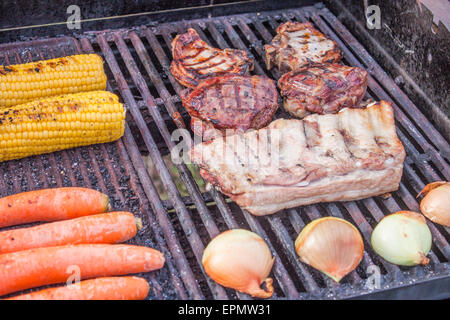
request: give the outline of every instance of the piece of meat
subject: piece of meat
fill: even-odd
[[[311,113],[327,114],[332,113],[336,113],[340,110],[346,107],[354,107],[358,106],[366,91],[367,85],[367,72],[361,68],[355,67],[351,67],[338,64],[320,64],[318,65],[310,66],[286,73],[278,80],[278,85],[281,90],[281,94],[284,99],[284,106],[287,111],[295,117],[302,118]]]
[[[283,209],[321,202],[354,200],[382,194],[397,190],[402,174],[405,151],[396,134],[392,104],[382,101],[369,105],[366,109],[346,108],[335,114],[320,115],[314,114],[301,120],[291,119],[278,119],[265,128],[241,134],[217,138],[207,143],[199,143],[192,148],[190,154],[192,161],[199,165],[201,176],[242,207],[255,215],[271,214]]]
[[[278,107],[278,94],[276,88],[275,81],[264,76],[248,76],[229,75],[225,76],[210,78],[203,81],[194,89],[187,89],[181,92],[181,97],[183,105],[189,113],[192,119],[191,123],[192,129],[197,135],[202,136],[205,141],[209,140],[213,137],[225,134],[242,133],[250,129],[259,129],[269,124]]]
[[[209,46],[205,41],[203,41],[195,30],[190,28],[187,32],[176,36],[172,42],[172,50],[173,60],[170,67],[171,74],[182,84],[187,87],[192,88],[196,87],[201,80],[212,77],[230,74],[244,75],[253,70],[254,60],[248,53],[242,50],[232,49],[225,49],[223,50]]]
[[[273,39],[271,44],[265,45],[266,61],[267,69],[271,69],[273,66],[277,66],[279,70],[283,73],[299,69],[305,66],[320,63],[333,63],[338,62],[341,58],[341,52],[336,43],[314,28],[311,23],[307,22],[303,23],[297,22],[287,22],[280,25],[276,30],[277,34]]]

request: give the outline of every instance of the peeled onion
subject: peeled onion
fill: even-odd
[[[426,256],[431,249],[432,241],[431,233],[427,225],[424,217],[418,213],[409,211],[400,211],[383,218],[377,225],[373,231],[371,238],[371,243],[376,253],[391,263],[405,266],[424,265],[428,264],[429,260]]]
[[[325,217],[310,222],[300,233],[295,242],[296,251],[301,261],[319,270],[337,282],[350,272],[355,269],[363,258],[364,248],[363,240],[358,230],[350,223],[342,219],[333,217]]]
[[[265,241],[258,235],[252,232],[242,229],[233,229],[220,234],[211,241],[204,251],[202,261],[205,272],[215,281],[221,285],[227,287],[246,293],[259,298],[268,298],[272,296],[273,292],[272,279],[268,277],[274,262],[271,252]],[[265,281],[267,291],[263,290],[260,286]]]
[[[418,197],[423,194],[425,195],[420,204],[420,209],[423,214],[434,223],[440,224],[445,226],[450,227],[450,183],[443,181],[433,182],[429,184],[419,193]]]

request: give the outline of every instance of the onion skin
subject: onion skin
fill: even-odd
[[[420,209],[423,214],[434,223],[450,227],[450,183],[448,182],[440,181],[429,184],[420,192],[418,196],[423,194],[425,195],[420,204]]]
[[[319,270],[337,282],[357,267],[362,259],[364,252],[364,245],[363,240],[358,230],[350,223],[342,219],[333,217],[325,217],[313,221],[306,226],[300,233],[295,242],[296,251],[301,261]]]
[[[254,297],[261,298],[268,298],[272,296],[274,289],[272,285],[273,280],[268,277],[273,265],[275,259],[272,255],[269,248],[266,243],[261,237],[254,233],[243,229],[233,229],[221,233],[210,242],[204,251],[202,261],[205,272],[215,281],[221,285],[227,287],[249,294]],[[267,291],[263,290],[260,286],[265,281]]]
[[[425,219],[421,214],[410,211],[399,211],[383,218],[377,225],[373,231],[371,238],[371,243],[376,253],[389,262],[399,265],[406,266],[425,265],[429,263],[429,259],[426,256],[431,249],[432,241],[432,236]]]

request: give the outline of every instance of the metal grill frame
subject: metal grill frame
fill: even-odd
[[[43,40],[45,47],[60,49],[64,42],[72,42],[76,52],[96,52],[104,57],[110,78],[109,90],[119,93],[130,113],[124,137],[114,144],[120,151],[121,161],[132,178],[131,183],[141,205],[139,212],[147,217],[156,239],[155,243],[166,255],[173,289],[179,299],[250,299],[248,295],[224,288],[212,281],[201,268],[201,255],[206,244],[223,229],[246,227],[262,236],[268,244],[276,259],[272,272],[275,288],[273,299],[335,299],[377,296],[392,289],[416,287],[439,281],[434,287],[433,294],[448,288],[450,283],[450,263],[449,229],[427,222],[433,235],[433,247],[429,255],[431,262],[430,266],[408,268],[398,267],[379,258],[370,247],[370,237],[373,227],[387,214],[401,209],[419,211],[419,204],[415,197],[425,184],[437,180],[449,180],[450,147],[448,143],[386,73],[330,11],[321,5],[311,7],[201,19],[163,24],[156,27],[145,27],[84,33],[79,39],[67,38]],[[162,157],[161,144],[151,133],[151,128],[155,126],[168,150],[176,144],[171,138],[170,121],[178,128],[186,128],[186,114],[180,106],[178,93],[184,88],[169,74],[170,44],[174,35],[192,27],[208,42],[221,48],[231,47],[250,51],[255,57],[255,73],[278,79],[280,75],[277,70],[267,71],[263,63],[263,45],[271,41],[278,24],[288,20],[309,21],[325,34],[336,41],[344,54],[344,62],[349,65],[362,67],[369,72],[367,97],[377,100],[393,101],[398,135],[407,152],[401,186],[389,199],[371,198],[358,201],[319,204],[290,209],[265,217],[256,217],[232,203],[214,189],[203,195],[185,164],[176,166],[190,196],[182,198]],[[351,273],[339,284],[299,261],[294,249],[294,238],[310,220],[329,215],[344,218],[356,225],[363,235],[365,246],[364,258],[359,267]],[[73,166],[72,153],[81,158],[79,148],[70,151],[0,164],[0,170],[10,174],[16,171],[16,165],[26,168],[25,181],[32,181],[31,168],[36,161],[40,169],[44,166],[41,158],[48,158],[52,170],[58,170],[56,156],[60,154],[73,186],[78,184],[71,170]],[[149,175],[137,144],[142,142],[158,172],[169,197],[168,201],[162,201]],[[100,148],[102,156],[108,156],[107,145],[86,148],[101,190],[107,190],[94,150]],[[372,290],[367,287],[365,270],[372,265],[380,267],[383,272],[381,288]],[[16,192],[50,185],[20,186],[18,179],[12,179],[13,187],[8,189],[4,182],[0,181],[0,191]],[[127,200],[119,188],[119,176],[111,166],[106,165],[107,172],[114,178],[113,185],[122,203]],[[20,47],[0,45],[0,53],[16,54]],[[82,178],[87,187],[92,185],[86,172]],[[57,173],[55,186],[65,185]],[[38,50],[39,43],[33,41],[33,50]],[[144,112],[150,116],[150,123],[144,119]],[[80,161],[83,172],[89,170]],[[158,276],[153,276],[153,282],[158,283]],[[134,133],[129,127],[137,128]]]

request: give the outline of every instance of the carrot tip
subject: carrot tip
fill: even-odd
[[[134,218],[137,229],[140,230],[143,228],[143,222],[141,218],[137,217]]]
[[[109,196],[105,195],[106,199],[105,213],[106,212],[108,212],[112,210],[112,206]]]

